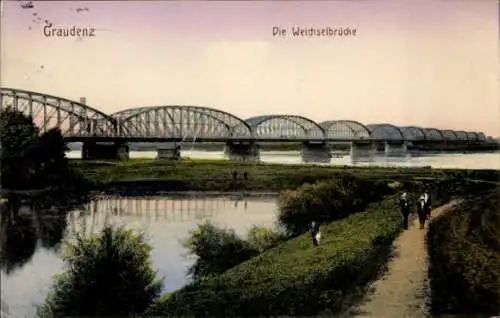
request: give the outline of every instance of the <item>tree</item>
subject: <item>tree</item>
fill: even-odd
[[[36,145],[33,149],[33,155],[36,159],[35,163],[38,174],[44,185],[52,185],[64,183],[69,176],[69,172],[67,159],[65,153],[68,149],[59,128],[53,128],[41,135],[38,139]]]
[[[185,243],[191,254],[197,256],[196,262],[189,270],[189,274],[196,280],[220,274],[260,253],[257,250],[253,249],[249,243],[237,236],[233,230],[219,228],[208,222],[199,225],[197,229],[191,232],[191,235]]]
[[[31,159],[34,159],[27,154],[34,146],[38,138],[39,130],[33,123],[32,119],[20,112],[16,111],[10,107],[8,107],[0,112],[0,129],[1,151],[0,153],[2,186],[5,188],[17,188],[22,186],[31,176],[33,172]]]
[[[125,317],[134,316],[142,313],[160,294],[162,287],[162,281],[156,279],[156,273],[153,269],[150,258],[151,246],[146,243],[143,235],[134,233],[121,227],[115,228],[107,224],[100,234],[86,237],[77,234],[74,242],[65,242],[63,248],[63,259],[67,266],[67,271],[58,276],[45,302],[38,310],[38,317]]]
[[[58,128],[50,129],[39,137],[39,129],[35,126],[31,117],[25,115],[21,112],[14,110],[10,106],[0,112],[1,161],[1,170],[2,186],[9,189],[32,188],[44,187],[65,184],[63,183],[74,181],[76,175],[68,169],[68,164],[65,154],[67,148],[61,132]]]

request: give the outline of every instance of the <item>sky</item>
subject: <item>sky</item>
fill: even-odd
[[[419,0],[353,0],[349,1],[256,1],[248,2],[226,1],[125,1],[56,1],[33,1],[34,9],[21,8],[21,1],[3,1],[1,24],[1,49],[0,79],[2,87],[17,88],[59,96],[78,101],[83,95],[87,100],[87,104],[108,114],[131,107],[166,105],[199,105],[221,109],[244,119],[255,115],[274,114],[292,114],[304,116],[316,121],[350,119],[366,124],[383,123],[483,132],[494,137],[500,136],[499,57],[499,12],[496,0]],[[351,36],[293,37],[292,27],[350,29]],[[94,29],[94,37],[44,35],[45,19],[52,23],[52,28],[81,28]],[[287,30],[286,35],[273,35],[274,27]]]

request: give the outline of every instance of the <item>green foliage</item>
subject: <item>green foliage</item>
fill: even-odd
[[[469,197],[461,204],[457,206],[451,211],[430,224],[427,237],[430,262],[429,274],[432,293],[432,310],[437,314],[483,314],[496,315],[500,314],[500,213],[498,208],[500,204],[500,187],[478,195]]]
[[[227,229],[222,229],[209,222],[205,222],[204,224],[200,224],[197,229],[191,232],[189,237],[185,244],[191,254],[197,257],[196,263],[189,268],[189,273],[195,281],[201,279],[222,273],[240,263],[258,254],[258,251],[252,248],[248,242],[237,236],[233,230]]]
[[[278,199],[278,204],[280,213],[278,218],[280,223],[290,235],[296,235],[301,234],[308,230],[311,221],[326,222],[344,218],[353,213],[363,211],[367,204],[376,200],[393,191],[384,182],[374,182],[361,179],[345,174],[343,175],[339,174],[336,178],[328,181],[324,181],[313,184],[306,184],[295,190],[283,191]]]
[[[85,237],[77,234],[74,242],[66,241],[63,251],[63,259],[67,266],[66,272],[58,276],[44,304],[38,308],[38,316],[43,317],[120,317],[131,316],[142,313],[153,301],[160,294],[162,282],[156,279],[156,273],[152,267],[149,253],[152,248],[145,241],[143,235],[136,235],[131,231],[120,227],[115,228],[108,225],[97,235],[92,235]]]
[[[57,128],[52,129],[39,136],[39,130],[34,124],[31,118],[11,108],[6,108],[0,112],[1,164],[2,187],[10,189],[27,189],[51,187],[61,187],[65,185],[84,185],[83,178],[69,168],[65,153],[67,149],[61,131]]]
[[[255,225],[249,230],[247,240],[252,248],[256,250],[261,253],[286,239],[285,235],[271,228],[260,227]]]
[[[148,316],[202,317],[227,316],[252,317],[263,316],[316,316],[322,313],[331,316],[339,312],[348,299],[361,292],[368,281],[376,276],[380,267],[387,259],[390,245],[400,230],[401,222],[396,198],[390,197],[381,202],[371,204],[365,212],[357,213],[346,218],[323,226],[323,236],[321,244],[317,247],[312,245],[310,235],[306,234],[290,239],[231,269],[218,276],[192,284],[156,302],[144,315]]]
[[[33,174],[33,157],[29,155],[37,141],[39,132],[38,128],[33,124],[32,119],[10,108],[6,108],[1,110],[0,117],[0,128],[1,152],[1,168],[2,186],[6,188],[11,188],[21,184],[30,178]]]

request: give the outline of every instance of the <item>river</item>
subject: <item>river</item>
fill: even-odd
[[[480,153],[424,153],[410,155],[403,157],[387,157],[382,154],[369,158],[363,158],[354,160],[347,154],[339,158],[333,157],[328,165],[369,166],[382,166],[411,167],[430,166],[434,168],[451,168],[474,169],[496,169],[500,170],[500,152],[484,152]],[[261,151],[260,156],[260,161],[269,163],[290,164],[299,164],[303,162],[299,151]],[[225,159],[223,151],[202,151],[184,150],[180,153],[183,157],[187,157],[195,159]],[[156,152],[154,151],[130,151],[130,158],[156,158]],[[68,158],[81,158],[81,151],[74,150],[67,153]]]
[[[254,197],[249,198],[193,196],[165,196],[134,198],[112,197],[100,197],[94,199],[80,208],[57,211],[53,209],[35,210],[23,205],[16,216],[6,220],[2,213],[0,238],[1,250],[0,266],[2,311],[8,310],[15,317],[33,317],[35,312],[34,305],[42,303],[51,285],[53,275],[63,271],[63,264],[58,254],[61,240],[69,236],[76,231],[97,231],[108,221],[146,232],[153,248],[152,259],[160,277],[165,277],[165,291],[172,291],[180,288],[189,281],[185,271],[193,263],[193,259],[188,257],[182,243],[188,236],[190,231],[206,220],[210,220],[219,225],[233,229],[238,234],[244,237],[251,225],[273,226],[276,219],[277,208],[274,198]],[[431,166],[437,168],[500,169],[500,152],[453,154],[424,154],[402,158],[391,158],[380,156],[361,162],[353,162],[349,156],[331,159],[331,165],[421,166]],[[296,151],[262,151],[260,160],[264,162],[290,164],[301,163],[300,153]],[[183,151],[182,156],[191,158],[222,159],[225,154],[214,151]],[[137,151],[129,153],[132,158],[154,158],[157,152]],[[80,158],[80,151],[69,151],[68,158]]]
[[[146,232],[150,243],[153,248],[151,254],[153,263],[160,277],[164,277],[164,291],[173,291],[180,288],[188,282],[187,269],[194,261],[188,254],[182,243],[188,236],[190,231],[207,219],[220,226],[232,229],[244,238],[252,225],[271,227],[275,225],[277,209],[274,197],[204,197],[192,195],[171,197],[164,196],[131,198],[115,197],[100,197],[93,200],[79,208],[60,212],[53,209],[35,210],[23,205],[12,220],[2,220],[0,243],[2,248],[1,271],[1,287],[2,311],[8,311],[14,317],[34,317],[36,310],[34,305],[42,303],[51,285],[53,275],[63,271],[63,263],[58,255],[61,239],[66,238],[76,231],[98,231],[106,221]]]

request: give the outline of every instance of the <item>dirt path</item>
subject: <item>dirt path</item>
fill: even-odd
[[[425,234],[427,230],[427,224],[425,230],[420,229],[417,218],[413,218],[409,230],[404,231],[394,243],[394,249],[395,255],[388,265],[388,270],[385,276],[374,282],[371,287],[374,292],[357,311],[356,317],[391,318],[407,318],[414,317],[422,318],[427,316],[426,296],[428,288],[427,275],[428,264],[427,263],[427,252],[425,242]],[[432,211],[432,218],[438,217],[457,202],[451,202]]]

